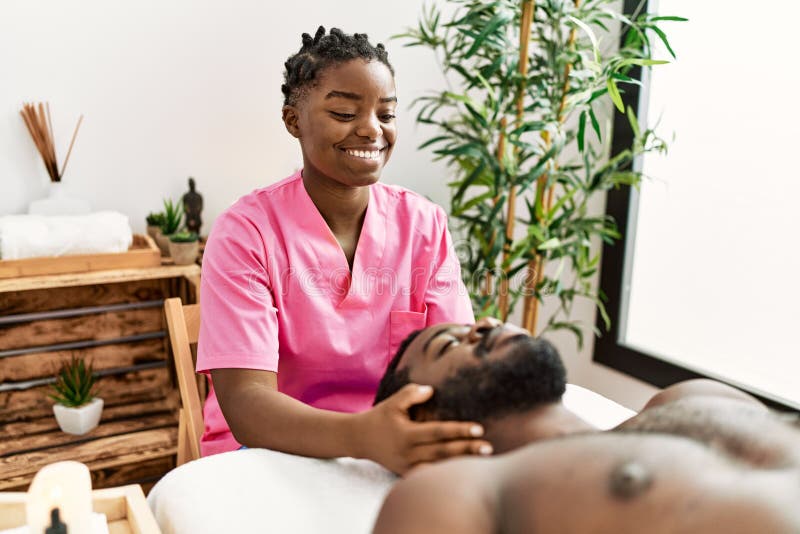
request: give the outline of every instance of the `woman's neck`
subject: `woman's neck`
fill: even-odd
[[[364,219],[370,195],[368,186],[358,187],[348,187],[326,177],[317,176],[317,173],[304,171],[302,175],[304,186],[309,196],[332,231],[335,235],[346,234],[358,234]]]

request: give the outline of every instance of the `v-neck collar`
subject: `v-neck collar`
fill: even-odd
[[[302,218],[301,225],[310,235],[319,238],[313,241],[312,246],[321,270],[319,284],[327,288],[339,307],[368,301],[373,286],[367,276],[379,268],[384,250],[386,238],[386,206],[376,194],[374,185],[368,186],[369,199],[354,256],[353,266],[351,270],[343,249],[315,204],[306,190],[302,177],[302,172],[298,172],[297,184],[299,200],[302,204],[296,213]]]

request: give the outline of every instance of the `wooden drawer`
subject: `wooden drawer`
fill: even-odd
[[[25,490],[36,472],[45,465],[59,460],[78,460],[89,466],[96,488],[138,483],[147,488],[174,465],[177,446],[177,411],[179,404],[163,314],[163,299],[178,296],[188,303],[196,302],[196,285],[199,269],[193,265],[28,278],[0,281],[0,490]],[[98,376],[99,396],[104,399],[105,405],[100,426],[84,436],[74,436],[60,432],[53,416],[49,385],[59,363],[73,355],[89,357]]]

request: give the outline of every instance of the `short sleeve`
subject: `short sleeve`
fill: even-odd
[[[436,211],[436,243],[434,249],[432,272],[425,297],[425,303],[427,307],[427,326],[445,322],[471,324],[475,321],[469,293],[461,278],[461,270],[452,239],[447,226],[447,217],[443,210],[437,206]]]
[[[242,368],[277,371],[278,363],[278,328],[277,311],[273,299],[264,240],[260,232],[250,220],[234,211],[235,206],[218,218],[210,235],[204,252],[201,280],[201,323],[198,343],[197,372],[223,368]]]

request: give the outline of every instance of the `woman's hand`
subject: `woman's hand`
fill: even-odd
[[[388,469],[401,475],[417,465],[456,456],[473,454],[488,455],[492,453],[492,447],[487,441],[478,439],[483,435],[483,428],[477,423],[447,421],[417,422],[410,420],[409,410],[412,406],[427,401],[433,393],[433,387],[409,384],[390,397],[366,412],[356,414],[355,437],[358,442],[356,449],[361,457],[378,462]]]

